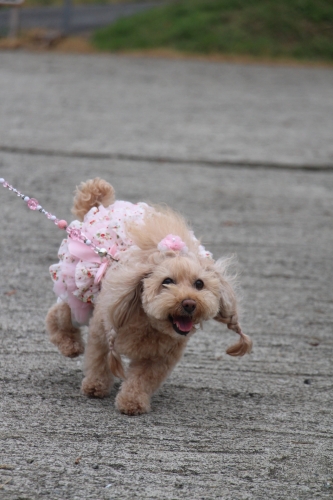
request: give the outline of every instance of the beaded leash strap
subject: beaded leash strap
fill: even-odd
[[[4,178],[0,178],[0,184],[5,188],[14,193],[24,201],[29,209],[34,211],[38,211],[46,216],[50,220],[60,229],[65,230],[70,238],[76,241],[80,241],[91,247],[97,255],[102,258],[108,257],[112,260],[117,261],[105,248],[101,248],[96,245],[89,239],[84,235],[81,230],[77,228],[73,228],[69,227],[67,221],[58,219],[57,217],[44,209],[39,203],[37,199],[28,197],[9,184]]]

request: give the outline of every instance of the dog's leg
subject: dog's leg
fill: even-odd
[[[132,361],[129,366],[126,376],[126,380],[122,383],[121,390],[116,399],[116,406],[119,411],[128,415],[139,415],[150,411],[150,399],[152,395],[159,387],[169,374],[179,358],[175,359],[166,359],[138,361]]]
[[[57,346],[59,350],[64,356],[73,358],[78,356],[84,352],[84,344],[81,335],[80,329],[73,326],[71,318],[71,312],[67,303],[57,303],[49,309],[46,319],[46,327],[49,334],[50,340],[53,344]]]
[[[109,395],[113,386],[114,377],[111,373],[109,355],[109,341],[103,327],[103,323],[95,315],[92,319],[90,323],[88,340],[85,352],[85,377],[82,383],[82,392],[88,396],[93,397],[98,397],[102,398]]]

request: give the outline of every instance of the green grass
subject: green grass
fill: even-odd
[[[289,58],[333,61],[333,0],[179,0],[172,3],[129,18],[124,18],[109,27],[96,31],[93,37],[93,44],[99,49],[107,51],[137,50],[162,48],[191,53],[208,54],[216,53],[277,58]]]

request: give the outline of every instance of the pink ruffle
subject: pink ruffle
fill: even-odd
[[[58,254],[59,263],[50,266],[50,272],[54,285],[54,291],[61,300],[69,304],[74,318],[79,324],[86,324],[89,320],[93,307],[101,287],[101,280],[107,269],[117,265],[116,262],[100,258],[90,247],[81,242],[65,239],[61,243]],[[83,222],[73,221],[69,227],[80,229],[84,235],[96,245],[104,248],[114,257],[118,260],[121,258],[121,253],[126,251],[134,243],[127,237],[125,224],[127,221],[142,224],[147,205],[143,203],[135,205],[129,202],[119,201],[107,208],[101,206],[97,208],[93,207],[86,215]]]

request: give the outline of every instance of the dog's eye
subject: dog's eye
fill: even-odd
[[[202,280],[198,279],[194,284],[195,288],[198,290],[202,290],[204,286],[204,282]]]
[[[170,278],[166,278],[162,283],[162,285],[168,285],[176,283],[173,281],[175,280],[173,280]]]

